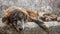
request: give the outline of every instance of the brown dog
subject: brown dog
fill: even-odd
[[[6,25],[12,26],[16,29],[19,30],[17,28],[17,24],[20,20],[21,24],[18,25],[21,25],[21,29],[24,29],[22,26],[23,23],[25,23],[29,21],[37,22],[39,21],[35,19],[37,19],[36,15],[37,17],[37,13],[35,12],[33,12],[29,10],[24,9],[20,7],[21,8],[17,7],[13,6],[14,7],[8,7],[10,8],[6,9],[2,17],[2,22],[8,24]]]
[[[30,21],[30,22],[34,22],[36,23],[45,30],[46,28],[44,26],[42,26],[43,22],[38,20],[38,16],[40,18],[42,17],[42,18],[49,18],[47,16],[51,16],[51,15],[49,15],[46,12],[37,12],[37,11],[31,11],[31,10],[24,9],[20,7],[16,7],[14,6],[14,7],[9,7],[8,9],[6,9],[2,18],[2,22],[5,23],[10,26],[10,23],[15,29],[17,29],[17,32],[19,29],[17,29],[18,26],[17,26],[18,24],[17,24],[19,20],[21,22],[21,26],[23,23],[22,22],[26,23],[26,22]],[[47,16],[44,15],[47,15]],[[22,28],[22,29],[24,29]],[[43,13],[43,14],[42,14]],[[42,19],[43,20],[43,19]],[[20,24],[19,24],[20,25]],[[22,27],[22,26],[21,27]]]
[[[15,7],[9,7],[9,8],[5,10],[4,15],[2,17],[2,22],[5,23],[10,26],[11,25],[12,26],[13,25],[16,29],[17,25],[16,27],[18,21],[24,22],[23,21],[25,22],[27,19],[28,14],[25,9],[17,7],[13,6]]]

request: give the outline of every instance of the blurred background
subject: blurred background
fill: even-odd
[[[34,10],[39,10],[37,11],[43,10],[53,13],[57,14],[58,16],[60,12],[59,8],[60,10],[60,0],[0,0],[0,15],[1,17],[1,13],[7,8],[11,6],[17,6],[29,9]]]

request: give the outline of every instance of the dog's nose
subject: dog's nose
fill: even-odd
[[[19,30],[23,30],[23,28],[19,28]]]
[[[23,25],[19,25],[18,28],[20,30],[24,30],[24,26]]]
[[[19,30],[24,30],[24,24],[20,21],[18,21],[17,26]]]

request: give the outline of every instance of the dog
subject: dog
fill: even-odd
[[[10,7],[4,11],[4,13],[2,17],[2,22],[8,25],[8,26],[12,26],[18,31],[23,29],[25,28],[21,25],[25,25],[22,23],[30,22],[34,22],[39,25],[39,26],[45,30],[48,29],[46,27],[42,26],[44,23],[42,21],[38,20],[38,16],[39,15],[40,18],[41,16],[39,14],[41,13],[37,14],[39,13],[36,11],[35,12],[30,10],[25,9],[20,7],[12,6],[14,7]],[[18,26],[19,25],[22,27],[18,28]],[[18,24],[19,23],[21,24]]]

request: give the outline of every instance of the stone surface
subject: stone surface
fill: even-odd
[[[4,25],[1,21],[1,17],[0,20],[0,25],[1,23],[0,28],[0,34],[41,34],[39,33],[43,34],[47,34],[47,32],[46,32],[40,27],[35,23],[33,22],[29,22],[24,25],[24,30],[22,30],[18,32],[17,32],[15,28],[11,27],[9,27],[6,25]],[[3,26],[3,27],[2,28],[2,26]]]

